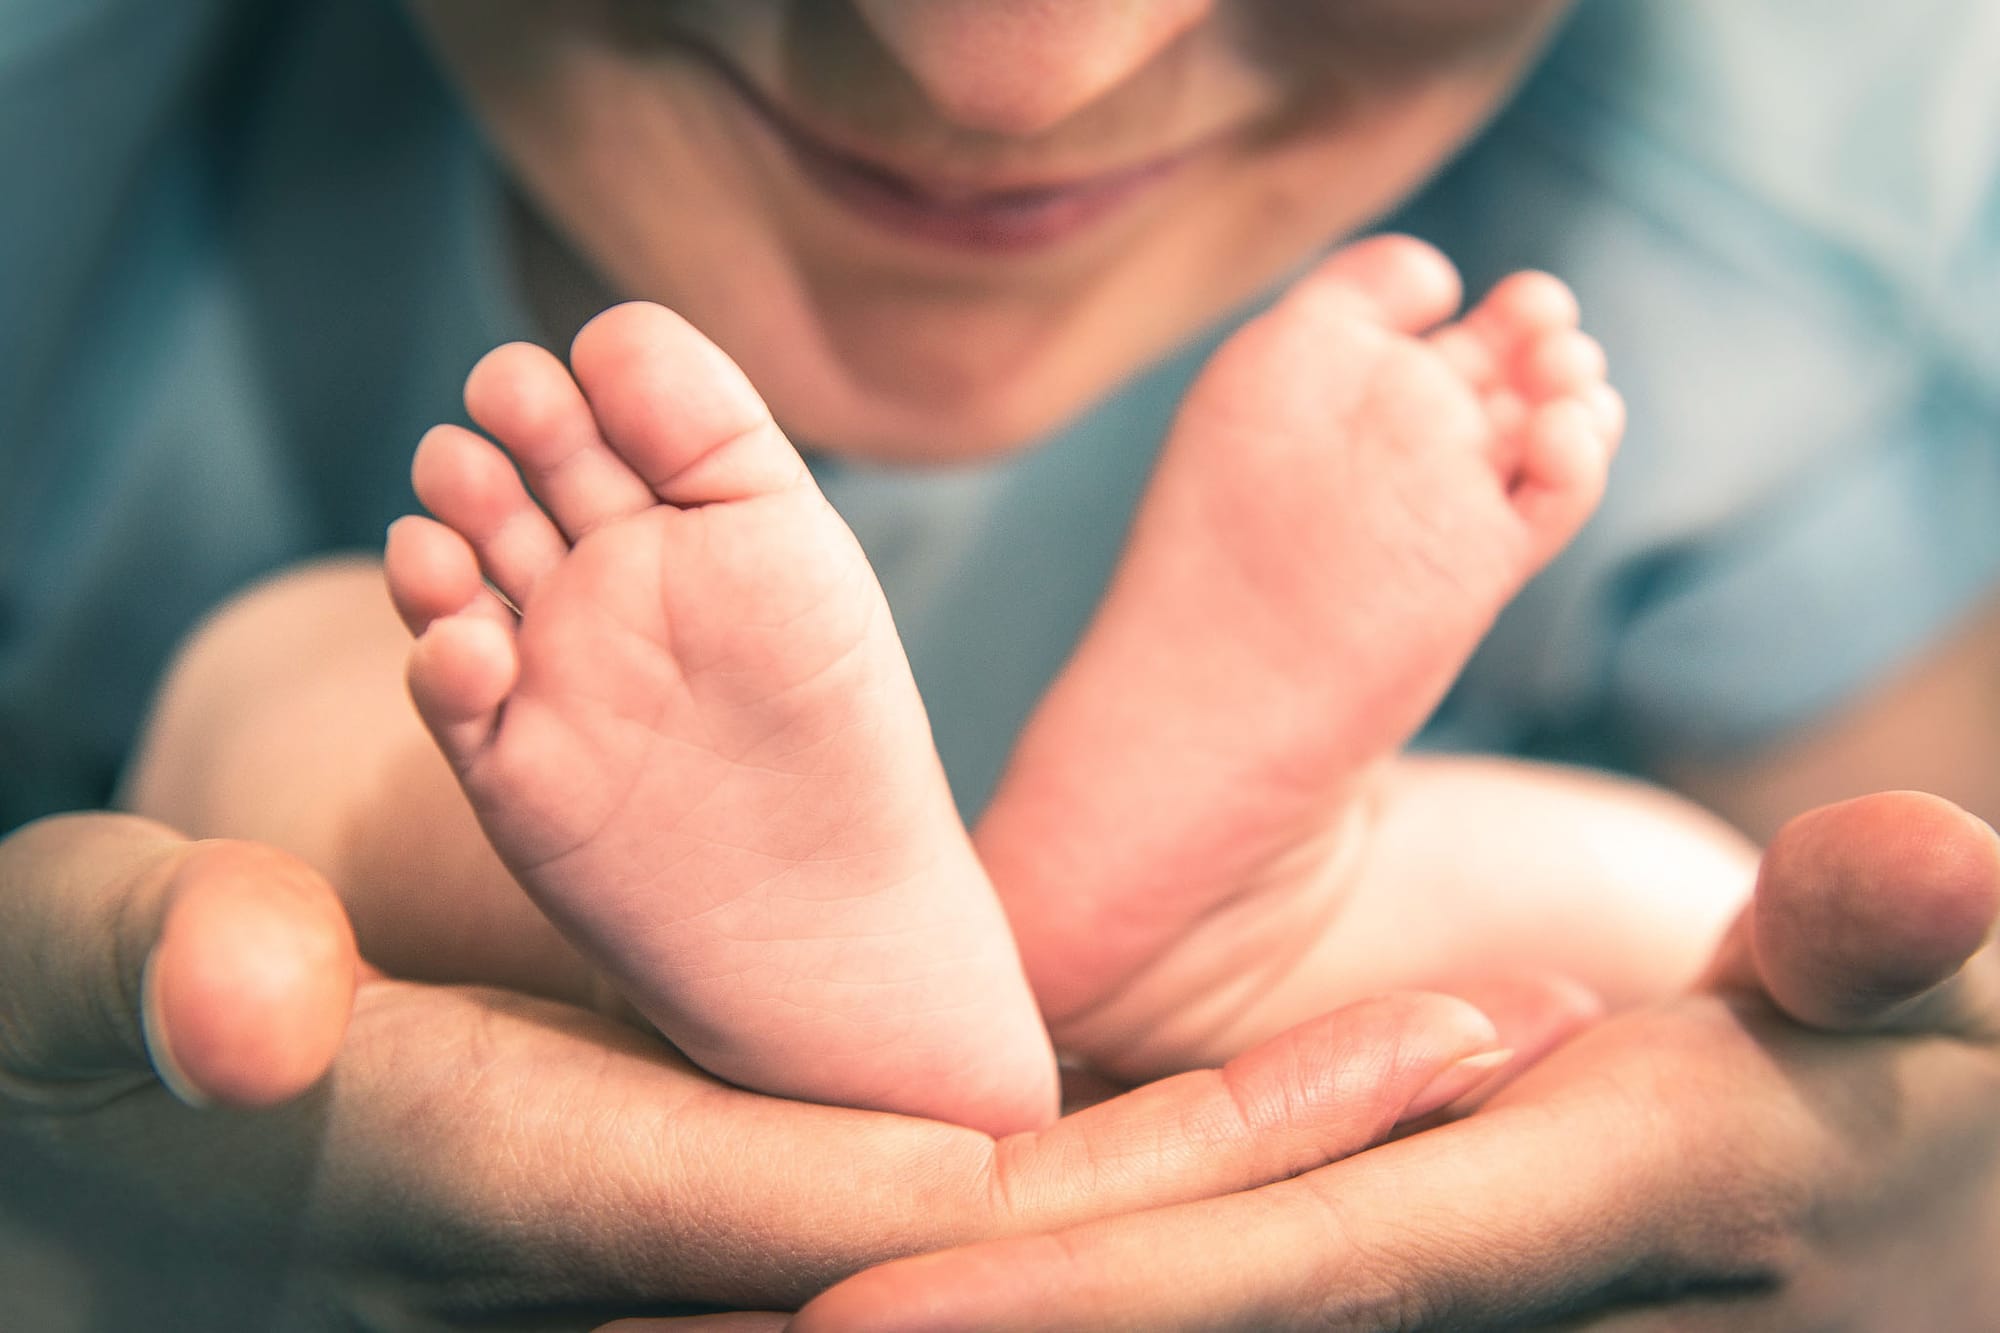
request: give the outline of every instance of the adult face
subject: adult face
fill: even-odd
[[[901,459],[981,454],[1034,438],[1330,241],[1393,206],[1481,124],[1528,66],[1567,0],[412,0],[497,144],[540,209],[620,295],[657,299],[680,310],[742,362],[792,433],[819,448]]]

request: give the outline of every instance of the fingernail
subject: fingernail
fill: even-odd
[[[1475,1090],[1512,1059],[1514,1052],[1510,1049],[1500,1049],[1465,1057],[1441,1070],[1407,1106],[1399,1124],[1426,1116]]]
[[[142,1031],[149,1059],[159,1080],[176,1099],[195,1109],[204,1109],[212,1104],[211,1100],[194,1085],[174,1057],[160,1018],[161,1007],[155,966],[157,948],[147,959],[142,973],[141,1004]]]

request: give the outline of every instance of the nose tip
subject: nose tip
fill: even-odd
[[[873,0],[856,0],[857,8],[876,35],[945,118],[964,128],[1014,136],[1030,136],[1056,126],[1128,79],[1207,14],[1213,0]]]

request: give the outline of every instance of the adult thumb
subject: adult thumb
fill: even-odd
[[[329,1066],[347,1025],[359,965],[350,925],[330,885],[307,865],[274,848],[234,841],[190,842],[151,821],[106,812],[53,817],[25,827],[0,842],[0,1074],[6,1095],[44,1105],[92,1101],[154,1073],[184,1101],[258,1108],[285,1101],[311,1085]]]
[[[1785,824],[1765,852],[1754,899],[1739,933],[1759,985],[1786,1013],[1809,1025],[1840,1031],[1929,1031],[1970,1035],[2000,1030],[2000,954],[1993,942],[1996,917],[2000,917],[2000,839],[1990,827],[1945,799],[1914,792],[1889,792],[1820,807]]]

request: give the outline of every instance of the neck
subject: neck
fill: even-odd
[[[511,265],[536,332],[554,348],[566,349],[586,322],[621,298],[550,226],[530,202],[511,186],[506,193],[505,231]]]

